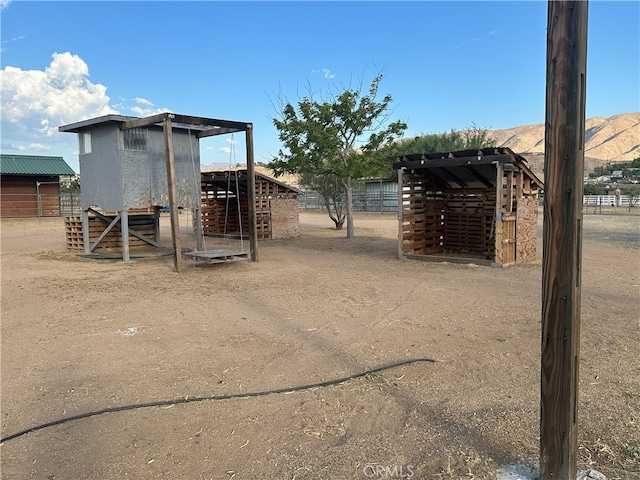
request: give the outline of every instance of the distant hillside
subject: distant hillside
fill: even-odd
[[[640,156],[640,112],[615,115],[607,118],[601,117],[588,118],[585,123],[585,172],[592,171],[594,167],[616,162],[629,161]],[[528,159],[533,169],[537,174],[541,174],[544,157],[544,123],[491,131],[491,135],[496,141],[498,146],[509,147],[515,152],[523,155]]]

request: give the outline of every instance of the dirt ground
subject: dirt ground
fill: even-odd
[[[356,215],[356,239],[347,241],[323,213],[301,212],[300,238],[259,242],[259,261],[200,266],[188,260],[184,273],[175,274],[171,256],[131,261],[85,259],[66,250],[63,219],[6,219],[1,222],[2,325],[1,390],[2,437],[57,419],[109,408],[163,400],[264,391],[327,381],[397,361],[426,357],[437,361],[408,364],[331,386],[263,396],[150,407],[99,415],[44,428],[4,442],[0,448],[2,478],[47,480],[110,479],[263,479],[494,478],[499,466],[519,461],[530,462],[538,457],[541,263],[503,268],[397,260],[395,215]],[[624,214],[585,216],[584,228],[579,423],[579,468],[596,468],[610,479],[640,479],[640,216]],[[206,238],[206,248],[238,247],[240,242]],[[194,246],[194,238],[183,228],[184,246]],[[163,233],[168,241],[168,219],[163,219]]]

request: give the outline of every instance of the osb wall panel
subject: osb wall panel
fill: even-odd
[[[289,198],[279,197],[270,199],[271,209],[271,238],[275,239],[296,237],[299,236],[299,206],[297,198]]]
[[[536,259],[537,239],[538,207],[538,201],[536,197],[532,195],[527,195],[522,197],[518,203],[517,210],[517,218],[516,233],[517,237],[516,258],[516,263],[530,262]]]

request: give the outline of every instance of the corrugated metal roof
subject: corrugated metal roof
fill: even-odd
[[[0,154],[0,174],[5,175],[75,175],[74,170],[64,161],[63,157],[24,155]]]

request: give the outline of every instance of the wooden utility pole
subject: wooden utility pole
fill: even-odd
[[[540,480],[570,480],[576,479],[578,370],[579,362],[582,242],[582,209],[584,158],[586,63],[588,1],[550,0],[548,4],[546,112],[545,137],[545,167],[542,298],[541,399],[540,444]]]
[[[179,227],[179,215],[177,201],[177,191],[175,170],[173,144],[171,115],[167,114],[163,122],[163,127],[166,161],[166,171],[167,177],[171,227],[174,255],[174,265],[176,272],[181,273],[183,265]]]

